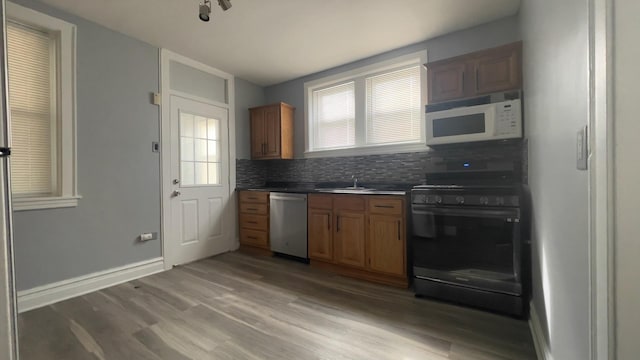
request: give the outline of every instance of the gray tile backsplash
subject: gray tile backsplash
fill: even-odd
[[[292,182],[309,183],[332,182],[350,182],[352,174],[356,176],[361,183],[389,183],[420,184],[425,181],[425,170],[428,163],[432,161],[453,160],[470,160],[513,159],[525,164],[523,147],[521,143],[510,143],[506,144],[484,144],[465,147],[456,147],[437,149],[421,152],[359,156],[317,158],[286,160],[237,160],[237,187],[256,187],[261,186],[268,182]],[[523,178],[526,179],[526,168],[523,168]]]

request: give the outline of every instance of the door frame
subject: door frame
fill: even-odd
[[[595,360],[615,359],[615,303],[614,282],[615,269],[614,244],[615,240],[614,225],[614,134],[613,100],[612,43],[613,5],[611,0],[589,0],[589,62],[590,66],[589,79],[589,197],[590,315],[589,323],[591,336],[590,343],[590,359]]]
[[[160,119],[160,155],[161,159],[160,166],[161,233],[160,237],[162,245],[162,254],[165,270],[171,269],[173,265],[168,260],[166,255],[169,250],[168,242],[166,238],[171,217],[171,206],[168,198],[174,188],[171,182],[170,126],[171,122],[171,96],[179,96],[191,100],[227,109],[228,113],[228,122],[229,202],[226,211],[230,212],[224,219],[233,221],[229,227],[231,232],[229,236],[230,242],[228,246],[229,251],[234,250],[238,247],[237,221],[237,202],[235,198],[236,170],[236,148],[235,87],[234,76],[166,49],[160,49],[159,55],[160,67],[160,85],[161,97],[160,106],[161,110]],[[228,103],[222,103],[171,89],[170,84],[170,64],[171,60],[227,80],[227,95]]]

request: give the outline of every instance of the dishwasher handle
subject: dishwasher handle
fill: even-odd
[[[270,197],[270,199],[274,200],[293,201],[299,201],[303,202],[307,200],[306,196],[295,196],[277,195],[271,194]]]

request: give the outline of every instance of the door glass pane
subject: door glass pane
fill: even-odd
[[[209,140],[208,143],[208,161],[211,162],[219,162],[219,151],[218,147],[219,141]]]
[[[219,120],[215,119],[208,119],[208,139],[213,140],[218,140],[219,128]]]
[[[209,163],[208,166],[208,172],[209,170],[208,178],[209,184],[220,184],[220,164],[218,163]]]
[[[195,137],[197,138],[206,139],[207,137],[207,129],[208,119],[204,117],[199,116],[195,116]]]
[[[189,137],[193,137],[194,135],[194,129],[193,131],[194,123],[194,116],[190,114],[181,112],[180,115],[180,132],[181,136]]]
[[[221,184],[220,163],[221,145],[219,140],[220,134],[220,120],[181,112],[180,115],[180,138],[181,180],[182,185],[217,185]]]
[[[193,161],[194,159],[194,153],[193,138],[185,137],[181,137],[181,160],[186,161]]]
[[[193,185],[194,183],[194,162],[182,161],[181,164],[181,183],[184,185]]]
[[[208,183],[207,176],[208,178],[207,169],[207,163],[205,162],[196,162],[195,165],[195,185],[204,185]]]
[[[208,158],[207,140],[201,139],[195,139],[195,160],[198,161],[202,161],[207,162]]]

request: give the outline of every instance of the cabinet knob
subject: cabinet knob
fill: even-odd
[[[177,191],[173,191],[172,195],[173,197],[177,197],[181,195],[181,192],[176,190]]]

